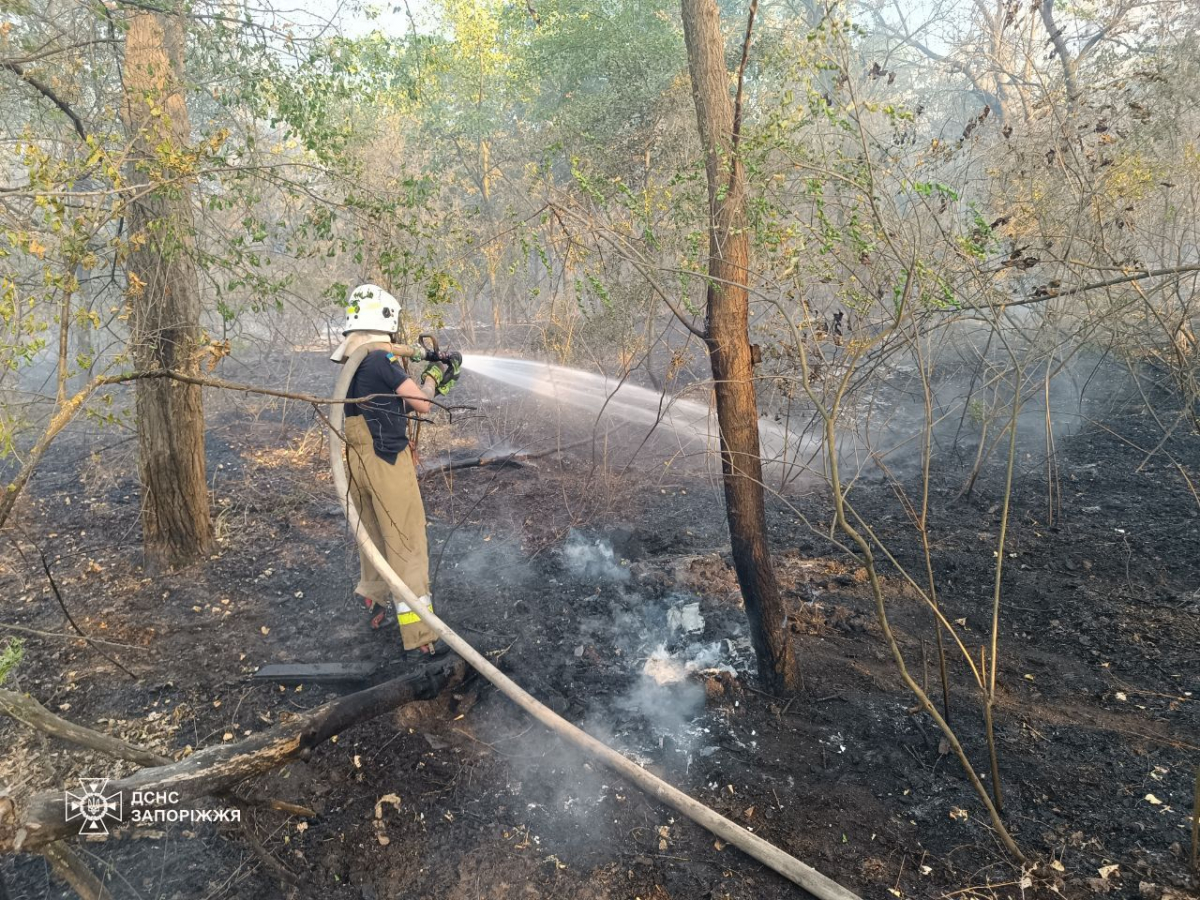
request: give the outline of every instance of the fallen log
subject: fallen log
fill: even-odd
[[[423,478],[436,474],[470,468],[491,466],[496,467],[510,466],[523,467],[534,461],[554,454],[565,453],[574,449],[606,439],[614,429],[610,429],[604,435],[593,436],[567,444],[534,451],[525,449],[502,452],[485,451],[476,456],[453,456],[448,454],[443,461],[432,464],[422,463],[418,468],[418,477]]]
[[[170,765],[174,760],[147,749],[65,719],[48,710],[30,696],[6,690],[0,689],[0,713],[6,713],[16,720],[46,735],[63,740],[74,745],[98,751],[112,757],[132,761],[144,767]],[[240,806],[265,808],[301,817],[314,818],[317,814],[310,808],[269,797],[243,796],[233,791],[215,795],[221,799],[226,799]],[[6,900],[5,895],[0,891],[0,900]]]
[[[145,768],[125,778],[109,782],[105,791],[127,797],[138,791],[152,798],[136,809],[150,810],[168,805],[165,798],[171,794],[173,804],[224,794],[242,781],[278,767],[294,759],[307,759],[312,749],[355,724],[370,720],[412,701],[429,699],[462,679],[466,667],[457,656],[450,656],[426,664],[422,670],[337,699],[245,740],[201,750],[178,762]],[[20,802],[4,790],[0,794],[0,853],[39,851],[52,842],[78,832],[78,824],[66,821],[64,793],[60,791],[40,792]],[[131,802],[122,803],[120,821],[128,821],[133,811]]]
[[[548,453],[532,453],[523,451],[493,455],[482,454],[477,456],[450,458],[435,464],[422,464],[418,470],[418,476],[424,478],[440,473],[487,466],[498,467],[510,466],[517,467],[524,466],[528,460],[541,456],[548,455]]]

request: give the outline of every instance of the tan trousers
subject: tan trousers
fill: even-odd
[[[425,514],[410,449],[400,453],[392,465],[375,455],[369,430],[362,415],[345,419],[346,450],[349,478],[349,497],[359,512],[361,522],[371,540],[384,554],[390,566],[417,596],[429,602],[429,564]],[[437,640],[435,633],[414,614],[402,597],[394,596],[404,649],[413,649]],[[360,548],[360,579],[356,588],[358,594],[381,604],[389,591],[388,585]]]

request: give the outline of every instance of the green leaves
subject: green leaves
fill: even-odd
[[[951,201],[959,201],[959,193],[948,185],[937,182],[913,182],[907,184],[907,187],[920,197],[928,198],[934,196],[941,197]]]
[[[0,650],[0,685],[3,685],[8,677],[20,663],[24,655],[24,645],[22,639],[14,638],[8,640],[3,650]]]

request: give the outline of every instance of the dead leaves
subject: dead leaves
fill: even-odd
[[[401,804],[401,798],[392,792],[380,797],[376,802],[374,808],[374,818],[373,825],[378,843],[382,846],[389,846],[390,838],[384,833],[386,827],[383,821],[383,805],[392,805],[398,812]]]
[[[230,355],[231,351],[231,342],[228,340],[216,340],[210,339],[202,351],[205,356],[205,365],[208,372],[214,371],[216,367],[222,359]]]
[[[135,272],[129,271],[126,276],[127,280],[126,296],[131,300],[135,300],[139,298],[144,294],[145,288],[147,283],[138,276]]]

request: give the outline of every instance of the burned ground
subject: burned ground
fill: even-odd
[[[703,801],[866,896],[1189,896],[1189,818],[1200,725],[1194,694],[1200,680],[1200,507],[1171,458],[1147,454],[1161,439],[1151,421],[1129,411],[1059,442],[1060,494],[1050,519],[1041,459],[1022,459],[1006,561],[997,724],[1007,821],[1020,844],[1043,863],[1030,879],[1004,855],[958,765],[895,674],[857,564],[820,536],[826,498],[802,484],[771,505],[771,530],[798,645],[805,687],[793,697],[771,697],[757,688],[728,553],[719,486],[664,462],[625,467],[588,445],[520,467],[470,469],[425,479],[440,613],[537,697]],[[152,582],[140,572],[133,447],[114,432],[69,437],[56,445],[22,505],[6,557],[4,622],[47,633],[69,630],[36,554],[44,551],[65,604],[85,631],[120,645],[101,648],[138,676],[136,681],[82,642],[29,634],[14,684],[64,716],[172,754],[245,736],[328,699],[331,690],[249,682],[254,669],[270,662],[376,660],[397,673],[395,633],[373,631],[351,597],[355,559],[327,472],[320,423],[302,406],[250,413],[214,395],[208,443],[220,552],[194,569]],[[117,897],[537,898],[771,898],[797,895],[786,882],[623,783],[547,733],[478,681],[442,699],[357,728],[254,786],[256,792],[315,807],[313,822],[257,811],[250,825],[262,846],[297,882],[291,885],[234,829],[131,828],[82,849]],[[976,654],[989,631],[999,478],[992,472],[963,500],[959,472],[935,484],[931,531],[942,604]],[[3,780],[41,788],[126,769],[2,722]],[[912,669],[939,695],[932,617],[908,584],[887,570],[889,610]],[[904,565],[923,572],[915,538],[888,483],[863,480],[856,489],[857,506]],[[951,717],[978,768],[987,771],[979,700],[960,658],[950,655]],[[12,897],[62,896],[40,859],[22,856],[1,868]],[[544,423],[493,429],[540,450],[561,436]],[[652,658],[703,670],[659,687],[641,674]],[[1176,435],[1165,447],[1188,473],[1200,470],[1197,439]],[[481,428],[439,427],[429,446],[466,446]],[[680,613],[696,602],[703,626],[689,634]]]

